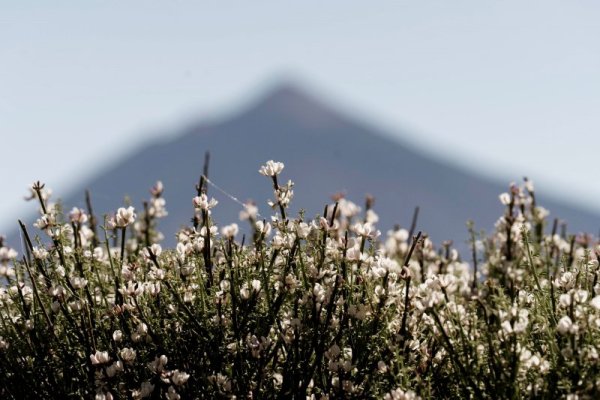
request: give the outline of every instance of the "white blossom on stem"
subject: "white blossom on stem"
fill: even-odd
[[[123,228],[134,223],[136,218],[135,209],[131,206],[126,208],[122,207],[117,210],[117,213],[114,219],[114,223],[115,227]]]
[[[259,169],[259,173],[265,176],[270,176],[272,177],[277,175],[281,173],[281,172],[284,168],[284,164],[281,162],[276,162],[272,160],[269,160]]]
[[[209,200],[206,194],[202,194],[199,196],[194,197],[193,202],[194,207],[203,210],[208,211],[213,208],[219,203],[216,199],[212,198]]]

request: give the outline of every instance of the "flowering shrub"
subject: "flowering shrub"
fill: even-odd
[[[194,210],[193,225],[179,230],[175,249],[162,249],[156,222],[166,214],[162,185],[157,183],[143,209],[121,208],[101,224],[90,210],[74,209],[67,213],[50,203],[50,192],[40,183],[33,184],[31,199],[39,201],[41,214],[35,225],[43,234],[33,237],[21,223],[26,252],[22,255],[0,243],[0,275],[6,283],[0,288],[0,394],[4,398],[167,398],[373,398],[396,399],[437,398],[597,398],[600,392],[600,288],[596,242],[591,236],[558,234],[556,220],[550,234],[546,225],[547,211],[537,205],[531,181],[499,196],[506,209],[491,236],[478,235],[470,225],[472,256],[468,264],[447,242],[437,249],[425,235],[397,227],[382,237],[375,226],[378,219],[369,200],[365,211],[342,197],[314,219],[285,216],[293,196],[292,181],[281,187],[277,179],[285,165],[270,161],[258,171],[272,180],[274,216],[266,221],[254,205],[247,205],[240,216],[251,223],[251,235],[242,236],[236,223],[218,228],[210,213],[217,204],[206,192],[207,177],[202,178],[190,208]]]

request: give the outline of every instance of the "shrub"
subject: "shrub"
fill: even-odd
[[[21,224],[27,252],[20,257],[6,246],[0,245],[0,274],[7,282],[0,290],[0,394],[6,398],[267,398],[374,398],[397,399],[430,398],[594,398],[599,395],[600,291],[596,243],[589,235],[569,236],[557,234],[556,220],[551,233],[545,233],[547,212],[537,205],[531,181],[499,196],[506,209],[491,236],[477,234],[470,224],[472,264],[464,262],[448,242],[437,249],[425,235],[396,227],[383,240],[375,227],[378,218],[368,203],[365,212],[344,197],[325,208],[323,215],[310,220],[301,215],[293,219],[285,215],[293,195],[292,182],[282,186],[277,181],[284,164],[270,161],[259,170],[273,184],[275,215],[267,221],[249,204],[240,215],[250,222],[251,230],[245,237],[235,223],[218,229],[210,215],[217,202],[206,194],[207,177],[202,178],[193,201],[193,226],[180,229],[174,249],[161,249],[157,221],[166,214],[162,185],[157,183],[139,215],[132,207],[122,208],[99,224],[92,212],[75,208],[65,216],[58,206],[49,203],[49,193],[41,183],[32,185],[32,198],[40,202],[41,214],[35,225],[45,236],[32,238]]]

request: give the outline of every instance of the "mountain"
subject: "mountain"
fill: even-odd
[[[366,193],[375,196],[374,208],[380,217],[379,227],[383,232],[396,224],[409,226],[415,206],[420,206],[418,229],[428,232],[436,243],[451,238],[460,248],[467,238],[466,220],[474,220],[478,229],[490,230],[503,211],[497,195],[507,190],[507,185],[500,184],[418,152],[369,125],[343,114],[320,102],[296,87],[286,84],[275,88],[243,111],[219,122],[191,125],[172,140],[150,143],[99,173],[85,185],[64,198],[67,210],[74,205],[85,207],[83,191],[90,188],[95,209],[101,214],[113,211],[124,204],[122,200],[126,194],[138,209],[149,196],[148,189],[159,179],[164,183],[169,216],[162,221],[161,228],[168,244],[174,244],[174,234],[182,224],[189,224],[196,184],[203,166],[205,152],[210,151],[211,158],[209,174],[211,181],[241,200],[255,199],[263,216],[270,216],[266,200],[273,197],[270,180],[258,174],[258,168],[267,160],[273,159],[286,163],[281,179],[295,181],[292,215],[302,206],[309,218],[321,212],[325,204],[332,202],[330,196],[338,192],[344,192],[347,198],[363,206]],[[551,218],[556,216],[569,222],[570,231],[597,231],[598,216],[543,196],[543,190],[538,202],[551,211]],[[237,221],[241,206],[210,186],[209,194],[221,201],[213,212],[219,226]]]

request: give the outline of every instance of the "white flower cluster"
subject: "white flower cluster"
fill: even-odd
[[[388,400],[430,398],[599,398],[600,336],[600,240],[590,235],[569,236],[547,230],[547,211],[535,203],[533,183],[527,180],[523,188],[515,185],[499,197],[505,209],[491,236],[478,235],[473,228],[468,259],[445,241],[438,248],[426,234],[398,226],[383,235],[377,228],[379,219],[369,198],[364,211],[338,193],[322,215],[312,219],[285,215],[293,195],[291,182],[280,186],[278,179],[284,164],[270,160],[258,172],[272,179],[277,215],[263,218],[254,204],[248,203],[239,215],[249,226],[230,224],[217,227],[210,214],[218,202],[201,191],[193,200],[193,226],[184,226],[176,235],[177,244],[172,250],[161,244],[162,236],[157,230],[158,220],[167,215],[161,182],[155,184],[138,216],[132,206],[119,208],[99,236],[93,213],[75,207],[65,216],[47,201],[50,192],[37,182],[32,188],[33,198],[39,200],[41,211],[35,226],[47,235],[29,243],[22,259],[0,239],[0,277],[7,283],[0,287],[0,357],[10,368],[0,374],[0,394],[10,398],[93,397],[97,399],[146,398],[186,399],[200,395],[209,398],[382,398]]]
[[[259,173],[265,176],[269,176],[272,177],[276,176],[280,174],[284,168],[284,164],[281,162],[276,162],[272,160],[268,160],[259,170]]]

